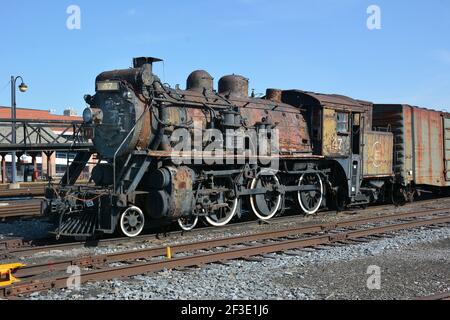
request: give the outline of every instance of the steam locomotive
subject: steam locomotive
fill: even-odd
[[[330,95],[294,90],[267,89],[266,95],[260,98],[248,94],[248,79],[238,75],[223,76],[218,83],[218,91],[214,90],[212,75],[199,69],[188,76],[186,90],[164,84],[153,72],[153,64],[162,60],[149,57],[133,58],[133,68],[103,72],[96,77],[96,95],[85,95],[85,101],[89,106],[83,113],[83,135],[93,140],[93,151],[78,153],[60,183],[48,186],[43,211],[57,220],[56,236],[89,237],[100,233],[111,234],[117,231],[128,237],[136,237],[147,226],[176,222],[184,230],[192,230],[200,219],[217,228],[251,213],[263,221],[288,211],[311,215],[324,208],[340,209],[351,206],[365,206],[371,203],[391,201],[398,204],[412,199],[421,190],[435,190],[450,185],[450,175],[445,168],[450,164],[449,135],[450,119],[445,113],[403,105],[379,105],[338,95]],[[76,184],[78,176],[91,160],[96,162],[89,184]]]

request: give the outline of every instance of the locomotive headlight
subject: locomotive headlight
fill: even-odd
[[[86,108],[83,112],[83,121],[87,124],[91,124],[93,121],[93,113],[91,109],[92,108]]]
[[[97,124],[97,125],[102,123],[103,117],[103,113],[101,109],[97,108],[86,108],[83,112],[83,119],[86,124],[90,124],[94,123]]]

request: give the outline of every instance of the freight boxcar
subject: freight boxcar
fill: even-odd
[[[435,191],[442,187],[450,187],[450,115],[442,112],[408,105],[394,104],[375,104],[373,110],[373,118],[374,126],[387,128],[394,133],[394,146],[393,150],[394,168],[397,183],[401,185],[400,191],[407,199],[412,200],[419,190],[430,190]]]

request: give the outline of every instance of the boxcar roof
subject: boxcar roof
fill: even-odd
[[[443,114],[447,117],[450,116],[450,113],[446,111],[438,110],[430,108],[425,107],[417,106],[406,104],[391,104],[381,103],[379,104],[377,103],[373,105],[379,108],[388,107],[394,107],[409,108],[420,109],[429,111],[434,112],[438,112]]]
[[[325,94],[305,91],[299,90],[289,90],[285,92],[294,93],[300,98],[305,101],[306,105],[311,99],[317,103],[323,106],[337,107],[342,106],[349,108],[353,110],[357,110],[364,111],[368,106],[372,106],[371,102],[361,100],[357,100],[346,96],[334,94]]]

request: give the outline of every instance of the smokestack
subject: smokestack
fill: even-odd
[[[151,65],[150,66],[150,71],[152,71],[152,66],[154,62],[160,62],[164,60],[158,58],[152,57],[135,57],[137,58],[133,58],[133,68],[140,68],[145,64]]]

